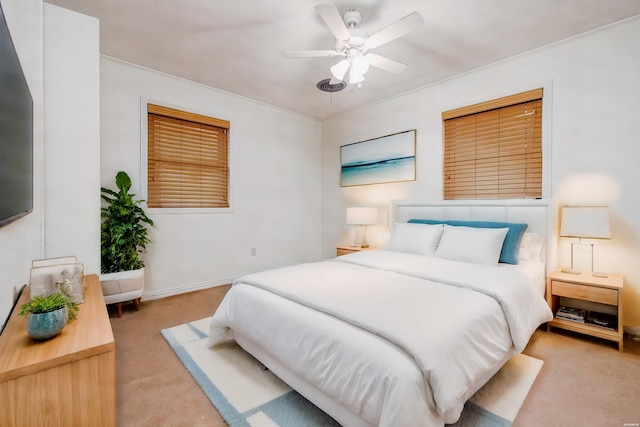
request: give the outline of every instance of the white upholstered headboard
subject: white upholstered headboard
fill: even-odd
[[[411,219],[458,220],[487,221],[496,221],[528,224],[527,231],[537,233],[545,237],[547,271],[551,271],[556,265],[556,209],[551,200],[529,199],[521,200],[466,200],[462,201],[458,200],[433,202],[429,202],[398,200],[391,201],[389,215],[390,227],[397,222],[406,222]]]

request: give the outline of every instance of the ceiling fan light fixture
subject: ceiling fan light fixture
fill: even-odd
[[[362,82],[364,79],[364,74],[368,71],[369,67],[369,63],[366,58],[361,56],[357,56],[352,59],[351,63],[349,83],[352,84],[356,84]]]
[[[355,73],[353,69],[352,69],[350,73],[349,80],[349,84],[358,84],[364,81],[364,76],[361,74],[359,74]]]
[[[335,6],[331,4],[322,4],[314,6],[317,12],[333,35],[336,41],[334,50],[296,51],[284,53],[287,58],[299,58],[345,56],[345,58],[330,68],[334,81],[345,83],[345,77],[348,70],[350,73],[348,81],[360,87],[366,73],[371,65],[391,73],[400,73],[406,68],[406,64],[379,55],[368,53],[368,50],[390,42],[424,25],[424,20],[418,12],[413,12],[370,36],[367,32],[358,27],[363,16],[358,10],[350,9],[341,17]]]
[[[346,59],[344,59],[339,62],[331,67],[331,72],[334,77],[338,80],[340,81],[344,80],[344,77],[350,66],[350,61]]]

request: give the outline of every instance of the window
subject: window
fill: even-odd
[[[230,122],[151,104],[147,104],[148,124],[148,167],[147,204],[149,208],[229,208],[229,179],[228,142]]]
[[[542,197],[542,88],[506,97],[449,111],[442,113],[444,128],[444,199],[487,199],[538,198]]]

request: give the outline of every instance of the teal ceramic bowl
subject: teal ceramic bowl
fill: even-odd
[[[27,324],[27,331],[30,337],[37,340],[45,340],[58,335],[67,323],[67,307],[64,307],[55,311],[46,313],[30,314],[28,315]]]

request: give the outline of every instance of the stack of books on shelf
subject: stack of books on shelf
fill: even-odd
[[[557,318],[569,320],[581,323],[585,323],[586,314],[585,310],[576,308],[561,306],[557,312],[556,315]]]
[[[588,311],[577,308],[561,306],[556,313],[556,318],[560,319],[569,320],[574,322],[583,323],[615,330],[617,329],[617,316],[610,314],[603,313],[592,311]]]
[[[590,311],[589,312],[586,319],[586,323],[597,326],[615,330],[617,327],[617,317],[614,315]]]

